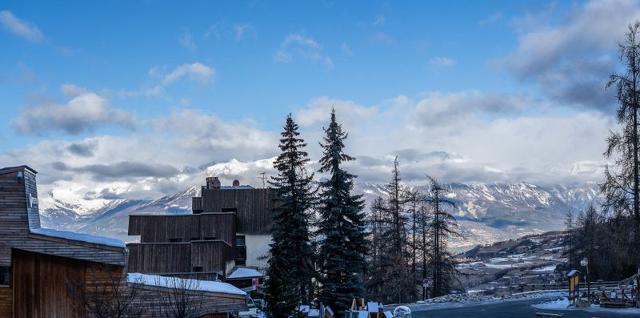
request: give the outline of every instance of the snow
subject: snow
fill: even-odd
[[[537,309],[550,310],[564,310],[566,311],[570,310],[572,311],[577,310],[595,313],[596,312],[601,312],[621,314],[640,314],[640,308],[604,308],[597,305],[591,305],[590,307],[580,308],[569,306],[570,304],[569,300],[565,297],[561,299],[533,305],[531,306]]]
[[[533,307],[538,309],[555,310],[561,310],[566,309],[568,308],[570,304],[568,299],[566,298],[562,298],[564,299],[560,299],[540,304],[532,305]]]
[[[410,304],[409,306],[413,312],[418,312],[443,309],[469,307],[469,306],[484,305],[506,302],[528,300],[555,297],[559,298],[567,295],[566,291],[554,290],[548,291],[532,291],[514,294],[500,298],[486,295],[472,294],[468,294],[448,295],[430,299],[420,304]]]
[[[246,296],[246,292],[230,284],[217,281],[210,281],[190,279],[185,279],[155,275],[151,275],[138,273],[129,273],[126,280],[130,283],[152,286],[171,288],[182,287],[192,290],[240,295]]]
[[[227,278],[230,279],[242,279],[247,278],[263,277],[264,275],[260,272],[255,269],[240,267],[242,268],[238,268],[230,274]]]
[[[554,272],[557,266],[558,265],[550,265],[548,266],[543,267],[539,268],[536,268],[531,270],[532,272],[541,273],[545,273]]]
[[[121,240],[110,238],[75,232],[65,231],[56,230],[48,228],[32,228],[30,233],[52,237],[61,238],[75,241],[84,242],[115,247],[126,248],[125,243]]]

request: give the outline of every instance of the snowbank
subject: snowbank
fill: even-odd
[[[532,307],[539,309],[549,310],[580,311],[584,311],[594,313],[601,312],[621,314],[635,314],[640,315],[640,308],[604,308],[597,305],[591,305],[591,307],[583,308],[569,307],[570,303],[566,296],[565,298],[543,303],[539,304],[532,305]]]
[[[189,279],[185,279],[155,275],[151,275],[138,273],[129,273],[126,280],[130,283],[169,288],[183,288],[191,290],[199,291],[223,293],[230,294],[241,295],[245,296],[246,292],[230,284],[217,281],[210,281]]]
[[[127,248],[124,242],[120,240],[116,239],[74,232],[56,230],[48,228],[33,228],[29,230],[31,233],[41,235],[71,240],[76,241],[109,246],[123,248]]]
[[[515,294],[501,298],[490,296],[475,294],[455,294],[429,299],[421,303],[415,304],[408,304],[412,311],[425,311],[441,309],[456,308],[473,306],[490,304],[504,302],[541,299],[539,298],[561,297],[566,296],[567,293],[563,291],[529,291]],[[384,308],[390,308],[398,305],[388,305]]]

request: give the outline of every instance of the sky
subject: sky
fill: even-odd
[[[82,209],[92,209],[123,198],[153,198],[202,183],[204,175],[217,174],[227,181],[238,177],[243,183],[258,185],[260,172],[273,173],[271,161],[277,153],[278,136],[288,113],[299,123],[312,161],[321,157],[320,141],[332,107],[349,135],[346,151],[358,159],[348,167],[363,182],[387,182],[393,157],[399,156],[402,177],[408,182],[423,183],[427,173],[447,182],[522,182],[569,185],[600,181],[606,162],[602,155],[609,130],[616,130],[614,93],[604,88],[610,74],[621,71],[617,49],[629,24],[640,19],[640,2],[624,0],[580,1],[197,1],[6,1],[0,2],[0,167],[27,164],[38,170],[40,191],[46,207],[57,200],[76,203]]]

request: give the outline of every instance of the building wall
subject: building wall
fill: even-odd
[[[272,189],[210,189],[202,188],[202,197],[193,197],[192,206],[194,213],[203,212],[221,212],[235,210],[237,214],[237,231],[242,233],[255,234],[269,234],[272,221],[271,213],[274,204]]]
[[[119,282],[123,270],[121,266],[108,265],[18,250],[12,250],[13,264],[13,299],[14,317],[49,318],[64,318],[87,317],[83,310],[83,303],[79,300],[82,292],[96,292],[98,287],[100,296],[107,297],[115,284]]]
[[[252,267],[257,267],[261,269],[267,267],[267,260],[264,256],[268,256],[269,250],[269,245],[272,241],[271,236],[269,235],[245,235],[246,249],[246,265]]]
[[[7,287],[4,286],[0,287],[0,317],[12,317],[13,291],[11,287],[5,286]]]

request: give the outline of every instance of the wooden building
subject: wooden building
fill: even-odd
[[[84,312],[77,295],[72,293],[71,285],[78,286],[83,294],[91,289],[109,292],[108,287],[108,277],[126,277],[128,253],[126,246],[122,241],[83,234],[49,229],[40,226],[36,180],[36,171],[26,166],[0,168],[0,317],[46,317],[50,318],[65,317],[91,317],[90,313]],[[205,290],[200,294],[205,298],[208,307],[204,307],[202,314],[223,316],[246,308],[245,297],[242,291],[232,289],[233,285],[225,284],[230,288],[219,290]],[[167,289],[159,287],[147,288],[145,302],[166,297]],[[126,288],[131,285],[125,281]]]
[[[218,177],[207,177],[206,185],[201,188],[201,196],[192,198],[192,214],[182,215],[166,215],[143,214],[130,216],[128,235],[140,235],[140,242],[127,244],[130,251],[129,260],[130,271],[181,277],[195,277],[201,279],[224,279],[240,266],[261,269],[266,268],[266,257],[270,242],[271,212],[274,202],[271,190],[242,186],[236,181],[230,186],[221,186]]]

